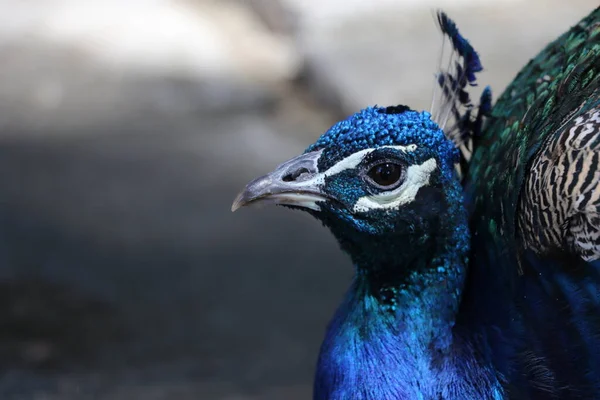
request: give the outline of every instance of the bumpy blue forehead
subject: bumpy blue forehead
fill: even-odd
[[[420,150],[425,149],[434,154],[442,161],[452,164],[458,161],[459,153],[452,143],[444,135],[441,129],[431,119],[429,113],[409,110],[398,113],[391,113],[384,107],[369,107],[335,124],[313,144],[307,148],[305,152],[315,151],[323,149],[323,153],[319,160],[319,169],[327,169],[338,161],[360,150],[392,145],[405,145],[416,144]]]

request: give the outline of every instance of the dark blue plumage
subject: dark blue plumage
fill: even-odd
[[[435,112],[416,112],[405,106],[369,107],[334,125],[301,155],[280,165],[272,172],[249,183],[235,201],[232,210],[253,202],[269,202],[307,211],[330,229],[355,266],[355,279],[329,325],[319,354],[313,398],[332,400],[359,399],[600,399],[600,8],[530,61],[492,109],[490,88],[483,90],[476,114],[466,89],[475,84],[475,74],[483,69],[476,52],[444,13],[438,15],[439,26],[452,43],[451,71],[441,70],[436,81],[441,87]]]

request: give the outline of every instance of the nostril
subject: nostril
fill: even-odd
[[[310,174],[310,171],[306,168],[303,167],[289,173],[284,176],[283,176],[282,180],[285,182],[289,182],[302,180],[302,175],[309,174]]]

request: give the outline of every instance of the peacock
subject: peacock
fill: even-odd
[[[440,59],[431,111],[418,112],[404,105],[367,108],[333,125],[300,155],[280,165],[274,171],[249,183],[233,203],[232,210],[251,203],[270,203],[306,211],[328,227],[356,268],[353,282],[327,328],[318,359],[314,383],[314,400],[446,399],[600,399],[600,7],[545,48],[522,69],[492,107],[492,91],[486,87],[476,103],[469,98],[482,66],[477,53],[443,11],[436,15],[448,49]]]

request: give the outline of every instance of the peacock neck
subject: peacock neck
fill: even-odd
[[[453,332],[467,271],[468,233],[465,219],[460,212],[452,214],[458,218],[446,219],[434,238],[416,235],[377,241],[370,249],[355,248],[350,254],[358,269],[350,289],[330,324],[320,353],[315,384],[315,399],[388,399],[421,398],[430,391],[431,398],[438,398],[455,374],[449,373],[456,361],[456,342]]]

